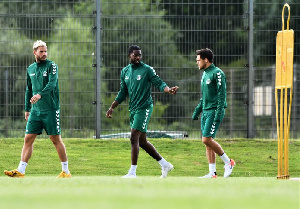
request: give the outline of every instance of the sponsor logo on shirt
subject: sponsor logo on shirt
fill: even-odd
[[[141,75],[137,75],[137,80],[141,80],[142,76]]]
[[[129,78],[129,76],[125,76],[125,80],[128,80]]]
[[[44,77],[47,76],[47,71],[44,71],[43,74]]]
[[[210,78],[209,80],[208,78],[206,81],[206,84],[210,84],[211,82]]]
[[[32,74],[30,74],[30,76],[34,76],[36,74],[34,73]]]

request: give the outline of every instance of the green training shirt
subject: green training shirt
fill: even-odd
[[[202,97],[197,107],[195,108],[194,115],[198,116],[202,111],[215,109],[216,110],[215,121],[218,121],[219,119],[220,114],[222,113],[223,109],[227,107],[226,96],[226,78],[224,72],[213,64],[212,63],[209,67],[204,70],[201,81],[201,87]]]
[[[25,95],[25,111],[29,112],[32,111],[40,111],[38,112],[45,111],[57,110],[60,108],[59,99],[58,73],[58,66],[54,62],[49,60],[45,60],[45,61],[38,63],[35,62],[27,68],[27,85]],[[31,105],[30,100],[32,96],[40,93],[41,97],[35,104]]]
[[[138,109],[142,109],[146,108],[153,103],[151,92],[151,84],[155,85],[162,93],[167,85],[156,73],[154,69],[150,66],[142,62],[138,65],[130,64],[121,70],[121,86],[117,96],[115,100],[120,104],[124,101],[128,94],[129,97],[129,111],[134,111]]]

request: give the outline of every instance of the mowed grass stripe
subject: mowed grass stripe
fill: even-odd
[[[67,149],[70,170],[73,176],[120,176],[125,175],[130,166],[130,143],[129,139],[112,139],[106,140],[84,139],[63,139]],[[225,150],[229,157],[233,158],[237,164],[233,172],[232,177],[276,177],[277,173],[277,140],[243,139],[221,139],[217,140]],[[155,146],[162,156],[173,164],[175,168],[170,174],[170,177],[176,177],[185,176],[196,177],[206,174],[208,170],[208,166],[205,154],[205,148],[201,140],[191,139],[148,139]],[[26,170],[26,176],[56,176],[61,170],[60,162],[55,149],[53,145],[49,139],[37,139],[34,145],[34,151]],[[20,160],[20,155],[23,144],[23,138],[16,139],[0,139],[0,168],[2,172],[5,169],[16,169]],[[138,163],[137,176],[160,176],[161,172],[159,164],[141,149]],[[300,144],[300,140],[291,140],[289,146],[290,177],[300,177],[300,166],[299,162]],[[217,171],[220,178],[223,174],[223,163],[219,157],[217,157]]]
[[[118,208],[127,209],[151,209],[155,208],[178,209],[195,209],[201,208],[208,209],[218,208],[233,209],[263,209],[279,209],[284,208],[295,209],[299,209],[299,181],[279,180],[275,178],[261,177],[233,177],[226,179],[222,178],[214,179],[200,179],[193,177],[170,177],[163,179],[151,176],[143,176],[136,179],[123,179],[119,177],[103,176],[77,176],[70,179],[58,179],[48,176],[33,176],[22,179],[16,179],[5,177],[0,177],[0,208],[14,208],[33,209],[37,208],[50,209],[70,208],[74,209],[81,208],[102,208],[113,209]]]

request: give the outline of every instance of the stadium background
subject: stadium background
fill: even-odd
[[[236,137],[263,138],[276,138],[276,121],[274,97],[276,33],[282,29],[281,14],[284,3],[289,3],[291,10],[290,28],[295,31],[294,70],[294,89],[291,120],[291,138],[299,138],[300,132],[297,128],[300,121],[300,84],[299,57],[300,3],[296,0],[288,0],[284,2],[277,0],[134,0],[127,1],[118,0],[48,0],[1,0],[0,5],[0,137],[23,137],[26,123],[24,119],[24,97],[26,82],[26,68],[33,62],[32,45],[35,40],[41,39],[48,43],[48,58],[58,63],[61,107],[62,136],[68,138],[121,137],[130,131],[127,102],[119,106],[114,112],[112,120],[106,119],[105,113],[119,90],[120,70],[128,64],[127,50],[130,45],[137,44],[142,48],[144,62],[154,67],[159,76],[170,86],[178,85],[180,89],[176,96],[164,94],[153,88],[153,97],[155,105],[149,128],[154,134],[160,132],[162,137],[164,133],[173,134],[178,138],[188,135],[189,138],[200,138],[200,121],[191,121],[192,113],[200,98],[200,86],[201,72],[197,69],[194,50],[207,47],[211,48],[215,54],[215,64],[225,72],[227,80],[227,103],[226,116],[218,133],[218,138]]]

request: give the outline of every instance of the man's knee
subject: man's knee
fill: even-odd
[[[202,142],[207,146],[209,146],[213,139],[211,138],[213,137],[202,137]]]
[[[131,144],[135,144],[139,142],[139,138],[141,134],[142,133],[138,130],[134,129],[132,129],[131,133],[131,137],[130,138]]]
[[[29,145],[33,144],[37,135],[38,134],[26,134],[24,140],[24,144]]]
[[[56,145],[62,143],[63,143],[61,139],[60,135],[50,135],[50,138],[53,144]]]
[[[140,137],[139,138],[139,143],[140,147],[145,148],[143,147],[147,146],[148,142],[146,138],[146,133],[141,133]]]

